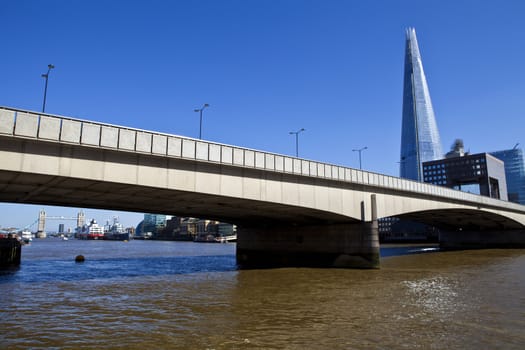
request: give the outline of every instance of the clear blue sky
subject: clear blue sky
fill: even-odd
[[[398,176],[400,139],[405,28],[415,26],[444,151],[448,150],[455,138],[462,138],[472,153],[512,148],[518,142],[525,143],[525,0],[354,1],[350,0],[254,0],[136,1],[0,0],[0,21],[2,28],[2,80],[0,86],[0,105],[39,111],[42,107],[44,80],[41,76],[49,63],[56,65],[49,78],[46,112],[198,138],[199,118],[193,111],[204,103],[211,104],[204,112],[203,139],[290,155],[295,154],[295,138],[288,132],[306,128],[300,136],[300,157],[359,168],[358,154],[351,149],[369,147],[363,154],[363,169]],[[24,226],[34,221],[41,206],[0,204],[0,226]],[[93,216],[101,223],[113,215],[120,215],[123,225],[136,225],[143,215],[86,210],[88,218]],[[49,215],[74,215],[78,210],[44,206]]]

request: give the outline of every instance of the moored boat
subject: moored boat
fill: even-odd
[[[234,235],[222,236],[216,237],[215,240],[219,243],[232,243],[237,242],[237,234],[232,234]]]
[[[233,243],[237,241],[237,236],[236,234],[224,236],[220,235],[206,234],[200,234],[195,237],[195,242],[216,243]]]
[[[92,219],[89,225],[85,225],[79,229],[81,230],[76,235],[77,239],[94,240],[104,239],[104,232],[103,227],[99,226],[96,221],[97,220]]]
[[[32,241],[33,233],[27,230],[23,230],[20,235],[23,242],[27,244],[28,243]]]
[[[125,241],[132,239],[130,234],[123,226],[118,220],[118,217],[114,217],[113,220],[113,224],[110,225],[108,220],[104,228],[104,239],[108,240],[112,240]]]

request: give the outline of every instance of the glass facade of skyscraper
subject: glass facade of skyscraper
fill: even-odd
[[[143,226],[142,227],[142,232],[151,232],[155,234],[160,230],[165,227],[166,223],[166,215],[158,214],[144,214]]]
[[[431,101],[417,40],[414,28],[408,28],[406,34],[405,64],[404,71],[403,106],[402,127],[401,149],[400,160],[400,177],[419,181],[423,181],[422,170],[422,163],[428,161],[439,159],[443,157],[440,138]]]
[[[504,162],[508,196],[509,201],[519,203],[525,205],[525,169],[522,149],[514,148],[514,149],[492,152],[490,154]]]

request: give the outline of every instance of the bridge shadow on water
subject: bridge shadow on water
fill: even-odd
[[[56,259],[26,260],[18,267],[0,270],[0,284],[7,283],[63,282],[85,280],[99,280],[120,278],[149,277],[172,275],[179,275],[199,273],[230,272],[238,270],[234,253],[224,255],[186,256],[165,257],[167,256],[146,257],[92,258],[87,257],[84,262],[78,263],[71,259]],[[440,249],[434,245],[406,245],[400,246],[394,245],[380,247],[381,258],[395,256],[436,252]]]

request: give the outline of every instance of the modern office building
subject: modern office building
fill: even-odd
[[[166,225],[166,221],[167,219],[166,215],[158,214],[144,214],[144,219],[142,223],[141,231],[140,233],[144,234],[148,232],[149,232],[153,235],[156,235],[156,233],[161,231]]]
[[[513,149],[491,152],[490,154],[504,162],[507,186],[508,198],[509,201],[525,205],[525,169],[522,149],[517,148],[517,144]]]
[[[441,143],[425,75],[423,68],[422,61],[414,28],[407,28],[406,35],[404,77],[401,144],[400,162],[400,177],[423,182],[422,163],[442,158],[442,152]]]
[[[423,170],[424,182],[485,196],[503,200],[507,200],[507,186],[505,172],[504,162],[497,158],[487,153],[473,154],[471,155],[460,152],[448,152],[447,158],[423,163]],[[456,154],[464,154],[462,155],[454,156]]]

